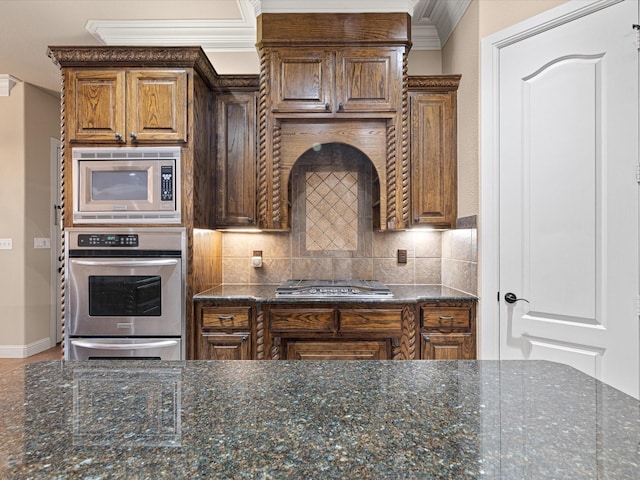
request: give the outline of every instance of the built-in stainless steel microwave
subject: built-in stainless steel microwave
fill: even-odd
[[[180,179],[180,147],[118,147],[110,148],[72,148],[73,210],[73,223],[139,223],[176,224],[181,222]]]

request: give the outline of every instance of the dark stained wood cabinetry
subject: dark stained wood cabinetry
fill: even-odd
[[[261,64],[259,106],[258,203],[258,227],[268,230],[288,230],[290,226],[287,192],[291,169],[300,155],[324,143],[341,143],[353,146],[368,155],[377,172],[380,202],[375,223],[380,229],[408,227],[408,185],[409,181],[407,92],[404,80],[410,43],[410,17],[403,13],[333,14],[265,14],[258,16],[258,50]],[[358,128],[365,124],[367,133],[363,135]]]
[[[62,206],[64,227],[73,227],[72,148],[83,146],[112,147],[144,145],[179,145],[181,153],[181,225],[186,230],[186,286],[185,309],[187,336],[186,359],[194,358],[195,345],[193,331],[193,295],[221,282],[221,246],[215,232],[211,231],[213,216],[213,177],[215,142],[215,92],[225,83],[213,68],[201,47],[51,46],[47,55],[61,68],[63,81],[61,95]],[[143,228],[159,225],[146,223]]]
[[[427,225],[448,228],[456,228],[457,206],[456,117],[457,113],[456,92],[460,78],[459,74],[450,76],[435,76],[409,77],[410,118],[411,122],[410,134],[411,166],[411,223],[414,227]]]
[[[272,50],[272,113],[315,113],[330,114],[356,112],[366,113],[379,112],[393,112],[398,108],[399,94],[402,84],[402,49],[393,47],[359,48],[344,47],[337,49],[330,49],[325,47],[313,48],[303,48],[287,47]]]
[[[68,129],[70,141],[74,142],[126,144],[149,143],[183,143],[187,141],[187,73],[181,69],[137,69],[133,68],[113,69],[97,69],[76,68],[68,70],[68,99],[73,128]]]
[[[196,351],[195,358],[205,360],[248,360],[253,358],[252,337],[253,307],[246,305],[221,305],[204,303],[204,304],[197,303],[196,308]]]
[[[343,341],[339,342],[299,341],[294,341],[287,342],[286,357],[287,360],[383,360],[388,359],[388,346],[386,342],[382,341]]]
[[[300,304],[273,304],[265,305],[265,319],[268,326],[267,345],[273,359],[404,359],[412,358],[413,352],[406,332],[413,328],[413,309],[408,306],[382,304],[378,305],[357,305],[343,304],[323,306]]]
[[[195,302],[195,327],[196,359],[321,360],[335,359],[341,360],[378,359],[401,360],[428,359],[476,359],[475,321],[476,301],[443,301],[417,302],[413,300],[391,302],[383,300],[373,302],[341,301],[332,302],[253,300],[236,300],[208,297]]]
[[[476,359],[475,322],[475,303],[466,302],[464,303],[424,303],[419,305],[420,325],[420,346],[422,359],[439,360]]]
[[[216,99],[216,164],[214,180],[216,200],[214,226],[219,227],[239,227],[254,226],[256,222],[256,169],[257,165],[256,148],[256,92],[231,92],[218,95]]]

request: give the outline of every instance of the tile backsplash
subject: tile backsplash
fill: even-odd
[[[299,241],[290,233],[246,233],[226,232],[222,233],[223,263],[223,282],[235,284],[278,284],[290,278],[323,279],[374,279],[390,284],[441,284],[473,294],[477,294],[477,232],[474,227],[447,231],[423,230],[372,232],[367,233],[372,250],[361,255],[353,255],[352,251],[332,251],[330,256],[301,256],[296,254]],[[251,255],[254,250],[261,250],[263,254],[263,266],[259,268],[251,267]],[[397,258],[397,249],[407,250],[407,264],[399,264]]]

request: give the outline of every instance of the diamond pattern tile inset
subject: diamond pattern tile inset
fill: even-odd
[[[345,251],[357,250],[358,230],[358,172],[332,172],[307,172],[306,177],[306,249],[316,251],[320,250]]]

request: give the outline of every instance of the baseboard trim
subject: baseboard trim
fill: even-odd
[[[41,339],[26,345],[0,345],[0,358],[26,358],[44,351],[56,345],[51,343],[51,339],[47,337],[48,338]]]

